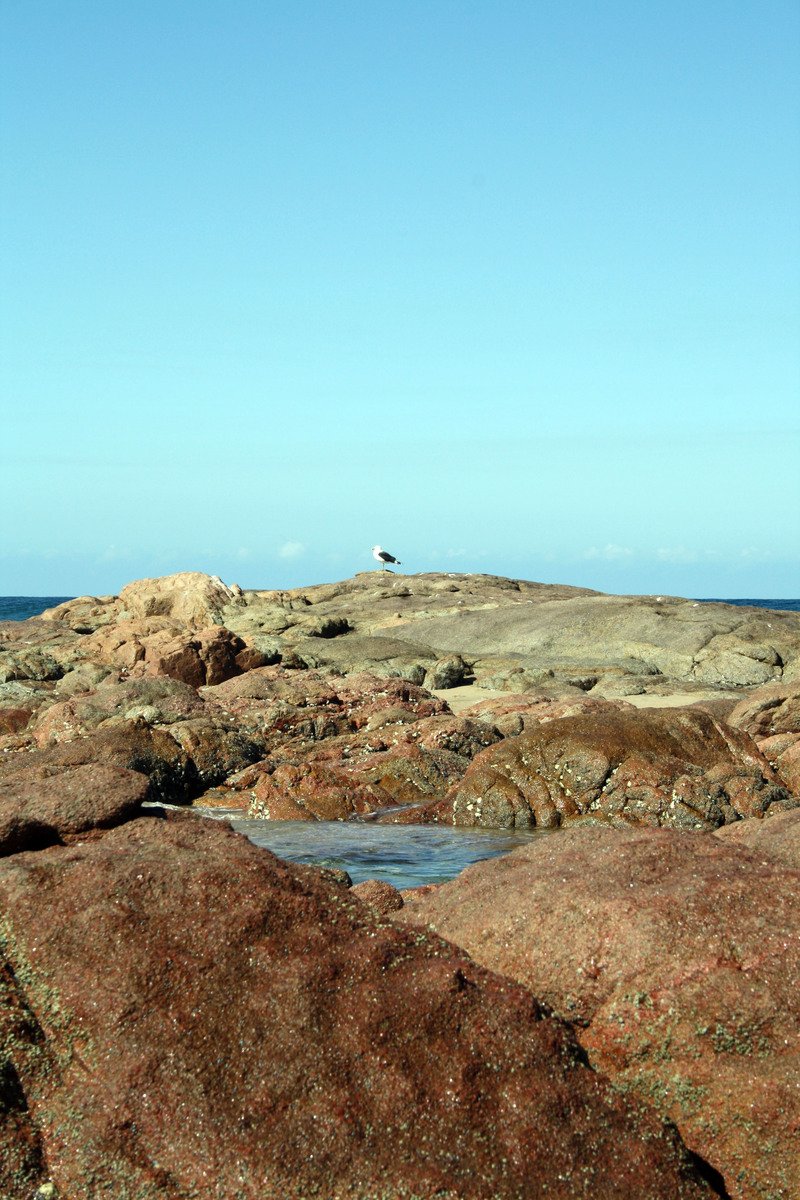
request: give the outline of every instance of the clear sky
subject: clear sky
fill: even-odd
[[[385,545],[411,570],[480,571],[629,592],[721,596],[800,596],[800,5],[788,0],[1,0],[0,13],[2,112],[2,421],[0,425],[0,594],[110,593],[135,578],[197,568],[253,588],[336,580],[373,566],[371,545]]]

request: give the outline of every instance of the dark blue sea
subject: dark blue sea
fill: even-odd
[[[74,597],[58,596],[0,596],[0,621],[11,620],[24,620],[38,615],[45,610]]]

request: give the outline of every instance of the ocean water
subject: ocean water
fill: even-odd
[[[0,621],[6,621],[11,620],[18,621],[30,618],[73,597],[55,596],[48,597],[44,596],[0,596]]]
[[[292,862],[345,869],[355,884],[370,879],[381,879],[401,889],[449,881],[473,863],[505,854],[537,838],[552,836],[552,831],[529,830],[470,829],[446,826],[381,825],[356,821],[269,821],[244,817],[241,810],[194,808],[196,812],[211,818],[230,820],[232,826],[255,844],[269,849],[279,857]]]
[[[756,607],[777,610],[800,612],[800,599],[753,599],[737,598],[733,599],[715,598],[703,598],[700,603],[722,603],[744,607]]]

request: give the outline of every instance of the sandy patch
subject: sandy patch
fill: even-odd
[[[616,697],[638,708],[664,708],[681,707],[709,701],[729,698],[729,694],[712,691],[699,690],[692,692],[679,692],[666,694],[648,693]],[[512,692],[488,689],[472,684],[447,689],[436,690],[433,694],[447,702],[454,714],[459,714],[481,701],[518,697],[522,703],[531,698],[525,693]],[[597,700],[607,699],[598,694]]]

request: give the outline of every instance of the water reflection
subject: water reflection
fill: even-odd
[[[355,883],[372,878],[385,880],[400,888],[443,882],[453,878],[471,863],[505,854],[537,837],[546,836],[545,831],[525,830],[489,830],[434,826],[397,826],[350,822],[268,821],[242,817],[241,810],[214,809],[200,810],[205,816],[229,819],[235,829],[255,843],[292,862],[345,869]]]

